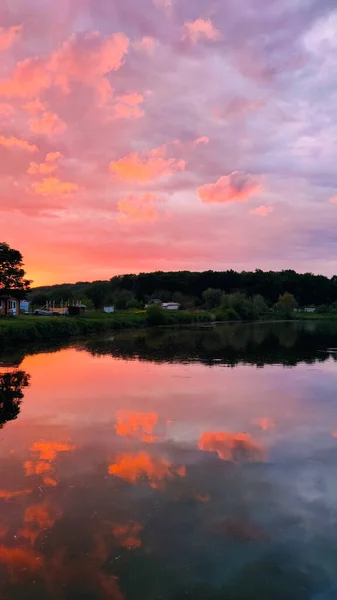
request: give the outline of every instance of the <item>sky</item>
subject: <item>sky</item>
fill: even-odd
[[[332,275],[336,273],[337,170],[335,166],[337,143],[337,9],[335,0],[89,0],[2,0],[0,6],[0,238],[23,253],[27,273],[36,285],[105,279],[117,274],[158,270],[291,269]]]

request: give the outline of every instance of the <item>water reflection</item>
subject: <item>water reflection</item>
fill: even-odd
[[[81,345],[50,354],[43,353],[24,358],[19,372],[12,369],[2,388],[1,397],[22,403],[20,417],[0,433],[0,600],[162,600],[272,600],[332,600],[337,597],[336,557],[337,490],[334,473],[337,457],[336,363],[333,358],[317,351],[332,346],[331,333],[319,328],[317,335],[294,326],[293,334],[248,326],[237,341],[228,338],[236,329],[220,332],[221,344],[214,346],[214,332],[191,332],[192,341],[188,342],[184,331],[136,337],[137,352],[144,348],[138,359],[132,351],[130,360],[120,359],[135,336]],[[285,369],[276,362],[287,362],[287,352],[298,353],[297,368]],[[239,365],[231,370],[217,366],[235,358],[235,344]],[[264,367],[257,369],[268,356],[267,347],[274,349]],[[158,363],[149,357],[160,346]],[[168,340],[167,361],[163,361]],[[87,346],[95,355],[83,350]]]
[[[29,375],[23,371],[14,371],[0,374],[0,430],[6,422],[14,420],[18,417],[22,400],[24,396],[23,389],[29,386]]]
[[[230,324],[219,326],[212,330],[190,330],[158,331],[117,335],[111,340],[92,340],[84,347],[95,356],[107,355],[159,362],[188,362],[196,360],[204,364],[223,364],[234,367],[240,363],[251,364],[262,367],[266,364],[282,364],[288,366],[294,366],[300,362],[312,363],[326,361],[330,356],[337,361],[337,355],[325,351],[336,343],[337,323],[317,322],[303,323],[299,322],[279,323]]]

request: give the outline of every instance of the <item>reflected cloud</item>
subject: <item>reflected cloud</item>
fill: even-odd
[[[220,459],[227,461],[238,462],[259,462],[264,460],[266,453],[264,448],[257,442],[253,440],[249,434],[243,433],[219,432],[204,432],[201,437],[198,445],[201,450],[211,452],[217,453]]]
[[[121,410],[117,412],[116,433],[121,436],[124,436],[131,439],[137,439],[149,443],[156,441],[157,437],[153,435],[153,430],[158,420],[158,416],[155,412],[149,413],[145,413],[133,411]]]
[[[0,499],[9,500],[24,496],[31,494],[31,490],[13,491],[13,492],[5,490],[0,490]]]
[[[58,484],[53,476],[55,472],[55,467],[52,463],[56,458],[59,453],[70,452],[75,450],[75,446],[69,443],[64,443],[41,441],[33,444],[30,450],[33,453],[33,459],[25,462],[24,465],[25,471],[27,476],[32,476],[34,475],[43,476],[43,483],[47,486],[54,487]]]
[[[264,431],[274,430],[276,426],[275,421],[267,417],[262,417],[255,420],[254,419],[254,424],[257,425]]]
[[[137,454],[118,454],[116,458],[116,462],[110,465],[108,470],[109,474],[120,478],[130,483],[135,484],[146,480],[150,486],[154,489],[160,488],[166,480],[178,477],[185,477],[187,469],[183,466],[175,467],[172,463],[161,457],[152,457],[143,451]]]
[[[112,527],[113,534],[117,542],[120,546],[128,549],[137,548],[142,545],[140,534],[143,529],[142,525],[138,523],[132,522],[124,523],[117,524]]]

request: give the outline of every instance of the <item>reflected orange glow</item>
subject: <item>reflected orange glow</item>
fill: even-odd
[[[156,413],[145,413],[133,411],[120,410],[116,413],[117,421],[116,430],[117,434],[125,437],[139,439],[145,442],[149,442],[150,443],[156,441],[156,437],[152,435],[155,426],[158,420],[158,417]]]
[[[32,444],[31,451],[39,454],[38,460],[30,460],[25,462],[24,466],[27,476],[40,475],[44,475],[43,480],[44,485],[54,487],[57,485],[57,481],[52,476],[54,473],[55,468],[50,462],[55,459],[58,453],[75,450],[75,446],[67,443],[63,443],[47,442],[43,441]]]
[[[208,503],[211,499],[211,498],[208,494],[206,495],[198,494],[197,493],[195,497],[198,502],[204,503]]]
[[[145,479],[147,479],[150,486],[154,489],[160,487],[160,483],[166,479],[170,479],[178,476],[183,478],[186,474],[185,466],[175,467],[169,462],[162,458],[154,458],[144,452],[137,454],[119,454],[116,458],[116,463],[111,464],[108,471],[110,475],[113,475],[131,483],[135,484]]]
[[[276,426],[275,421],[267,417],[262,417],[255,420],[254,419],[254,424],[258,425],[263,431],[265,431],[274,430]]]
[[[33,523],[37,525],[41,529],[47,529],[53,526],[55,522],[56,518],[55,511],[45,502],[41,504],[32,505],[25,510],[24,521],[26,523]]]
[[[25,539],[28,540],[31,545],[34,545],[35,542],[40,532],[41,531],[30,529],[32,528],[26,527],[21,529],[17,532],[16,537],[20,538],[20,537]]]
[[[37,570],[41,568],[42,558],[32,551],[33,550],[18,548],[12,548],[0,545],[0,564],[3,564],[8,567],[15,567],[16,570],[20,569],[21,571],[26,570]]]
[[[237,462],[256,461],[262,461],[265,457],[265,450],[260,444],[253,440],[249,434],[243,433],[219,432],[205,432],[201,437],[198,445],[201,450],[211,452],[216,452],[222,460]]]
[[[130,522],[128,523],[114,525],[112,529],[115,537],[119,545],[128,549],[140,547],[143,544],[140,538],[140,534],[143,528],[139,523]]]
[[[29,495],[31,492],[31,490],[25,490],[12,492],[5,490],[0,490],[0,499],[9,500],[19,497]]]
[[[0,524],[0,538],[5,536],[6,535],[8,531],[8,527],[2,524]]]

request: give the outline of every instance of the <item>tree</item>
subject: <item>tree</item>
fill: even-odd
[[[274,309],[285,316],[291,316],[296,308],[297,307],[297,303],[294,297],[291,293],[287,292],[282,295],[279,298],[278,302],[274,305]]]
[[[207,288],[202,294],[203,301],[206,309],[211,310],[220,306],[222,297],[223,295],[223,291],[219,289]]]
[[[24,396],[23,392],[23,388],[28,387],[30,378],[26,372],[22,371],[13,371],[15,372],[2,374],[0,376],[0,430],[6,422],[14,420],[18,417],[22,400]]]
[[[25,279],[25,272],[23,268],[23,258],[20,252],[11,248],[7,243],[3,242],[0,245],[0,289],[21,291],[24,292],[29,291],[31,281]]]

